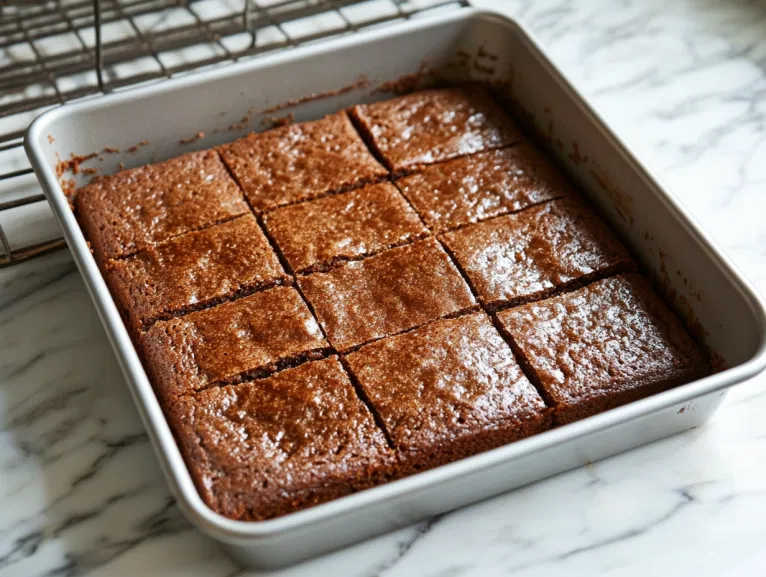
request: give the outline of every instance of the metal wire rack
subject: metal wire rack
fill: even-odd
[[[448,10],[468,6],[468,0],[44,0],[0,0],[0,249],[0,269],[53,252],[65,246],[22,150],[23,134],[30,121],[43,110],[76,99],[103,94],[139,84],[174,77],[204,67],[246,59],[265,52],[283,49],[439,10]]]

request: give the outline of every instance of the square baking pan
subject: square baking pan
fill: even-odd
[[[466,10],[427,20],[418,20],[195,74],[191,76],[57,108],[42,115],[28,128],[25,147],[101,318],[165,474],[180,507],[199,529],[222,543],[246,566],[263,568],[283,566],[435,515],[704,423],[721,403],[727,388],[760,372],[766,362],[766,315],[761,298],[668,191],[556,69],[537,41],[516,22],[488,12]],[[708,377],[610,411],[463,460],[273,520],[248,522],[229,520],[207,508],[197,492],[123,322],[75,218],[57,174],[58,160],[102,150],[88,165],[105,174],[116,171],[121,162],[131,167],[234,140],[243,130],[258,130],[273,115],[292,113],[297,121],[309,120],[357,103],[389,97],[383,89],[397,79],[417,78],[425,67],[449,79],[489,81],[543,146],[556,157],[638,259],[642,267],[709,348],[717,352],[729,367]],[[275,112],[274,107],[292,100],[293,105]],[[73,176],[79,186],[87,180],[82,173]],[[203,131],[205,139],[189,138]],[[120,148],[125,154],[108,153]]]

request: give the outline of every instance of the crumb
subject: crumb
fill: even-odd
[[[239,131],[243,130],[249,126],[252,117],[255,112],[254,108],[250,107],[247,112],[240,120],[240,121],[232,124],[227,127],[226,131]]]
[[[79,165],[88,160],[97,157],[97,153],[92,153],[88,155],[76,155],[72,152],[70,160],[64,161],[58,160],[56,167],[56,173],[59,177],[68,172],[70,172],[75,175],[79,174],[81,170]]]
[[[47,139],[50,145],[51,144],[55,141],[54,137],[50,134],[47,135]]]
[[[73,179],[68,179],[61,182],[62,189],[65,195],[69,197],[73,194],[76,188],[76,181]]]
[[[294,121],[294,116],[293,112],[283,116],[279,116],[271,117],[264,119],[262,123],[265,128],[278,128],[284,126],[291,125]]]
[[[104,153],[108,153],[106,154],[113,153],[119,153],[120,151],[120,149],[119,148],[111,147],[106,147],[101,151]]]
[[[141,148],[150,144],[148,140],[144,140],[134,145],[127,149],[129,153],[134,153],[140,149]]]
[[[200,131],[193,136],[188,138],[182,139],[180,139],[178,143],[182,145],[187,144],[203,139],[205,136],[204,132]]]

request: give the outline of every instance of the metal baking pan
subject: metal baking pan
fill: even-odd
[[[247,567],[283,566],[497,494],[577,466],[701,425],[710,418],[731,386],[760,372],[766,362],[766,314],[761,298],[670,193],[555,68],[538,42],[516,22],[488,12],[468,10],[428,20],[419,20],[287,52],[56,109],[44,114],[29,127],[25,147],[98,311],[171,488],[181,509],[199,529],[222,543]],[[117,170],[120,161],[131,167],[237,138],[227,127],[258,129],[272,106],[312,94],[331,93],[341,87],[355,87],[284,110],[305,121],[359,102],[387,97],[370,88],[419,71],[424,64],[456,79],[494,81],[528,125],[571,174],[688,321],[700,329],[708,346],[724,358],[729,368],[701,380],[513,444],[287,516],[260,522],[233,521],[214,513],[200,499],[126,329],[71,210],[56,174],[57,159],[109,148],[124,149],[148,141],[131,155],[106,154],[91,161],[103,174]],[[184,144],[183,139],[202,131],[208,137]]]

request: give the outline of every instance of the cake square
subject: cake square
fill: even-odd
[[[404,247],[394,248],[364,260],[349,262],[327,272],[319,272],[298,278],[299,285],[311,306],[332,345],[342,352],[372,340],[413,328],[429,321],[474,307],[476,303],[469,288],[444,250],[434,239],[426,239]]]
[[[406,474],[426,469],[488,450],[548,429],[551,424],[551,415],[543,400],[517,364],[512,351],[483,312],[457,318],[438,321],[400,335],[380,340],[361,348],[347,357],[347,362],[401,458],[400,473]]]
[[[574,198],[564,198],[444,234],[443,241],[468,279],[482,303],[491,309],[503,305],[544,298],[557,290],[586,282],[593,279],[632,269],[634,265],[627,252],[595,214]]]
[[[207,389],[194,396],[181,399],[170,409],[170,420],[193,478],[205,502],[215,511],[230,518],[241,520],[263,520],[293,512],[373,486],[386,480],[391,470],[392,453],[381,430],[377,427],[369,410],[357,397],[353,385],[335,356],[282,371],[270,377],[237,385]]]
[[[554,407],[556,423],[565,424],[709,375],[711,371],[709,360],[688,334],[677,317],[653,291],[645,280],[637,275],[631,274],[604,279],[576,291],[500,312],[498,318],[509,336],[520,360],[534,377],[548,404]]]
[[[212,227],[178,236],[157,245],[149,247],[127,258],[107,262],[104,268],[108,283],[134,330],[143,330],[156,320],[190,312],[256,289],[291,282],[291,278],[284,271],[277,256],[252,215],[248,214]]]
[[[379,180],[387,175],[387,170],[377,162],[353,127],[346,113],[340,112],[315,121],[293,124],[264,132],[251,134],[230,144],[219,147],[222,157],[244,191],[251,206],[258,213],[277,207],[318,197],[325,194],[339,192]]]
[[[195,312],[183,317],[157,322],[142,336],[141,342],[146,365],[160,398],[166,402],[216,384],[228,384],[270,373],[288,363],[323,356],[328,346],[317,323],[297,291],[291,287],[278,287],[208,309]]]
[[[437,233],[523,209],[536,204],[571,194],[571,188],[562,174],[529,143],[523,142],[515,146],[477,154],[429,166],[421,172],[400,179],[395,183],[417,211],[431,230]]]
[[[109,259],[127,256],[155,243],[248,213],[249,208],[240,189],[229,175],[215,150],[191,153],[162,162],[124,171],[105,177],[78,190],[74,199],[77,218],[87,237],[97,260],[102,264]]]
[[[487,88],[476,83],[448,88],[425,90],[380,102],[354,106],[350,112],[364,135],[390,170],[397,174],[413,171],[422,166],[482,151],[503,147],[521,141],[523,137],[517,127],[496,102]]]
[[[337,262],[374,254],[388,248],[394,247],[425,236],[428,232],[415,212],[392,184],[386,182],[367,186],[348,192],[278,209],[265,215],[263,223],[294,271],[303,272],[324,268]]]

